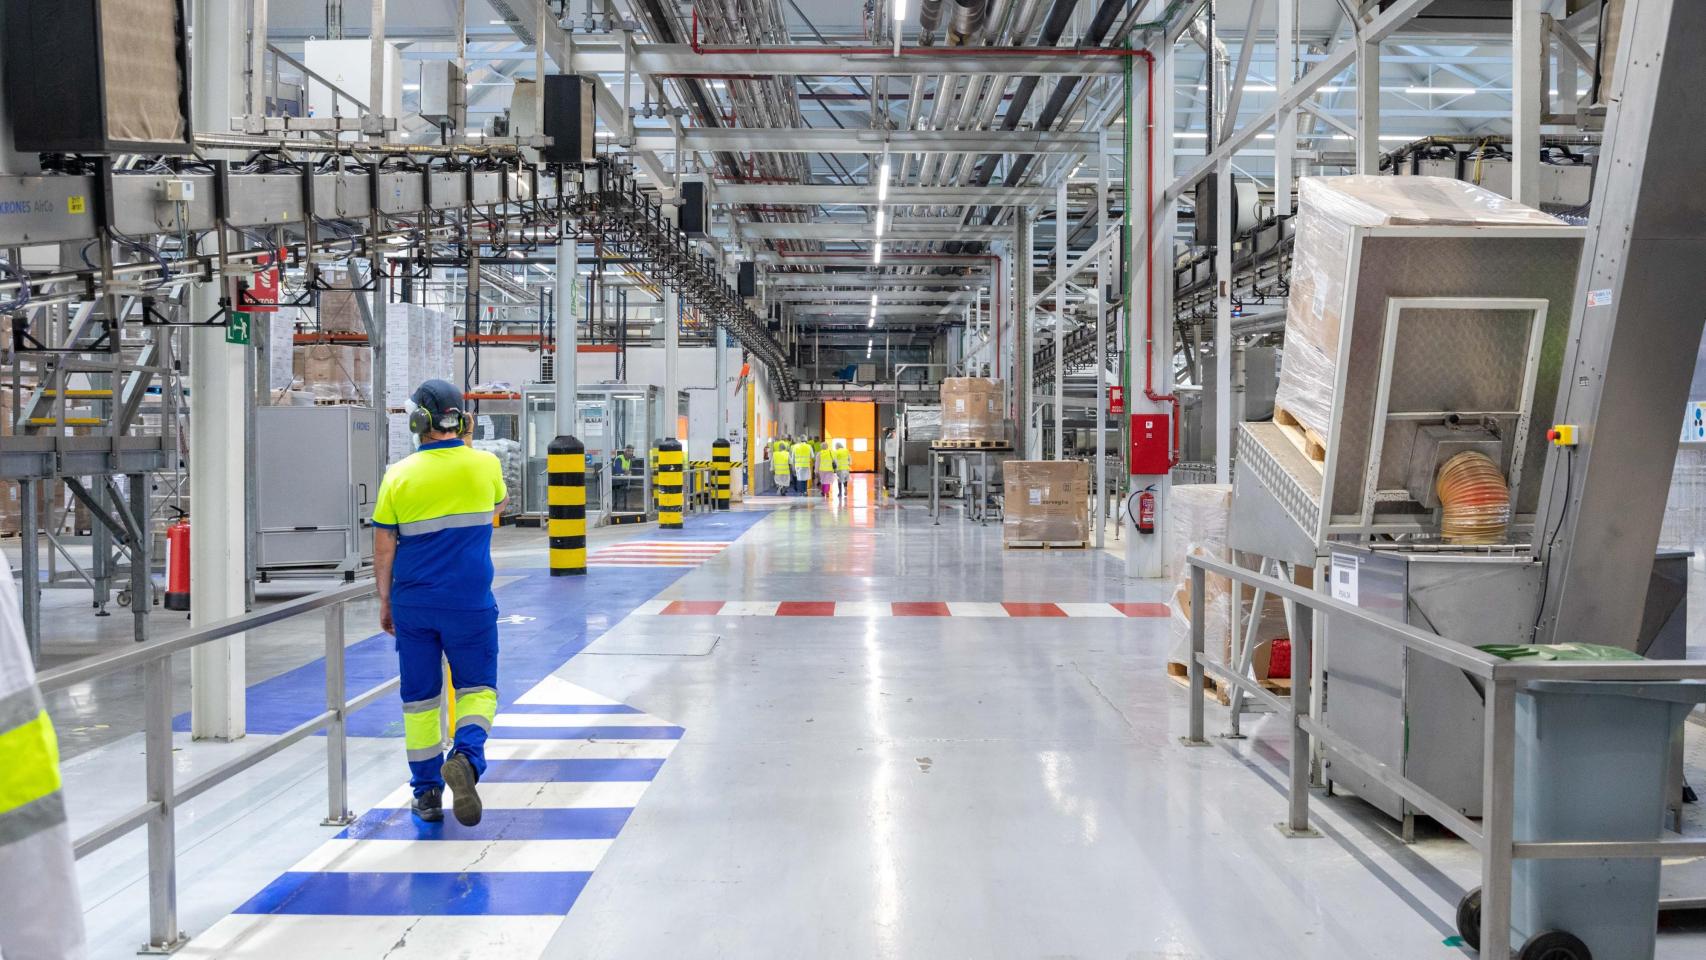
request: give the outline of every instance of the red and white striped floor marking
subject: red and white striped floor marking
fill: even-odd
[[[1155,602],[1022,602],[948,601],[731,601],[709,600],[652,600],[639,606],[633,613],[646,616],[864,617],[1059,618],[1157,618],[1169,616],[1167,604]]]
[[[588,558],[588,566],[635,567],[651,567],[666,566],[686,567],[697,566],[726,549],[732,541],[658,541],[634,540],[609,545],[593,551]]]

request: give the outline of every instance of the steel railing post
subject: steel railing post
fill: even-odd
[[[1191,648],[1188,672],[1189,732],[1183,743],[1192,746],[1207,746],[1204,736],[1204,672],[1203,659],[1205,647],[1205,569],[1190,563],[1191,620]]]
[[[1301,604],[1294,605],[1292,640],[1292,689],[1290,703],[1290,777],[1288,822],[1282,825],[1283,832],[1292,837],[1308,837],[1319,836],[1308,823],[1312,760],[1311,739],[1303,724],[1310,717],[1312,649],[1310,637],[1315,611]]]
[[[347,698],[345,675],[345,608],[343,603],[336,603],[325,610],[326,709],[334,715],[326,726],[328,815],[321,823],[325,826],[344,826],[354,821],[348,806],[346,719]]]
[[[147,800],[156,807],[146,826],[147,845],[150,930],[148,942],[140,950],[144,953],[171,953],[184,939],[178,925],[175,868],[175,789],[173,779],[172,708],[170,658],[159,658],[144,666],[145,758]]]
[[[1483,831],[1480,960],[1510,960],[1514,801],[1515,682],[1494,676],[1486,685],[1487,692],[1484,735]]]

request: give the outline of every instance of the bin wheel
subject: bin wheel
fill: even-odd
[[[1536,935],[1528,940],[1519,951],[1516,960],[1591,960],[1591,953],[1586,945],[1574,935],[1561,931],[1546,931]]]
[[[1458,933],[1470,948],[1478,951],[1480,947],[1481,921],[1481,889],[1477,887],[1464,896],[1457,907],[1456,922]]]
[[[129,608],[131,601],[131,593],[127,590],[122,590],[117,595],[116,599],[119,606]]]

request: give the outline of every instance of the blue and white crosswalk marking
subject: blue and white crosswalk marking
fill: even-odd
[[[466,828],[450,817],[434,825],[417,820],[408,809],[411,793],[404,785],[184,948],[181,956],[262,958],[415,956],[469,956],[538,957],[684,732],[681,728],[553,676],[545,679],[499,713],[487,749],[488,769],[479,786],[485,812],[480,824]]]

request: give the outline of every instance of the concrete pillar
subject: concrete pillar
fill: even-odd
[[[245,347],[226,343],[223,329],[194,329],[190,334],[189,418],[191,534],[191,627],[203,626],[245,613],[246,571],[244,491],[247,405],[251,400],[245,379]],[[243,57],[247,39],[244,7],[219,0],[196,0],[192,61],[192,112],[197,130],[226,130],[233,116],[242,115]],[[245,735],[245,637],[239,635],[195,648],[191,653],[192,735],[199,739],[232,740]],[[189,309],[197,319],[213,315],[219,308],[219,285],[199,284],[192,288]]]
[[[1173,393],[1170,265],[1173,261],[1173,242],[1176,214],[1173,202],[1149,200],[1157,206],[1145,217],[1139,214],[1131,245],[1133,253],[1129,267],[1131,326],[1128,355],[1130,391],[1127,400],[1130,413],[1173,413],[1170,402],[1149,400],[1144,394],[1147,369],[1157,395]],[[1175,66],[1170,47],[1159,44],[1154,51],[1155,111],[1153,133],[1142,124],[1148,92],[1142,82],[1134,83],[1126,114],[1135,131],[1131,179],[1137,194],[1130,208],[1140,211],[1147,170],[1152,162],[1157,193],[1173,177],[1173,114],[1172,95]],[[1122,506],[1127,576],[1135,578],[1155,578],[1169,575],[1164,551],[1165,533],[1172,521],[1168,511],[1170,480],[1167,476],[1131,475],[1129,496],[1151,486],[1157,502],[1157,528],[1154,534],[1138,534],[1129,511]],[[1148,270],[1149,261],[1161,268],[1157,271]],[[1153,314],[1153,331],[1148,323]]]

